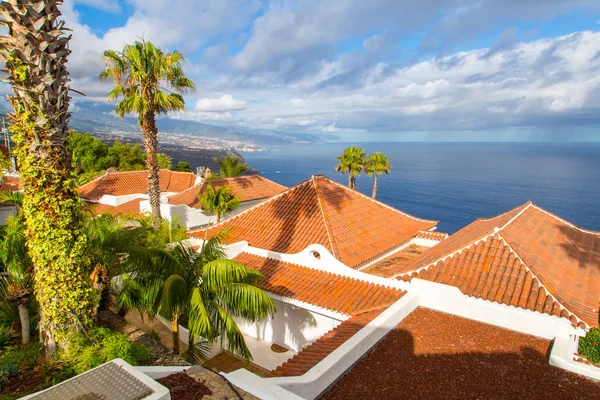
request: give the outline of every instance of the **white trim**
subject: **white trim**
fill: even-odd
[[[496,229],[501,231],[513,222],[523,214],[527,209],[531,207],[533,203],[529,202],[527,205],[512,218],[506,223],[501,227]]]
[[[280,295],[270,291],[264,290],[272,298],[304,309],[327,317],[333,319],[340,321],[344,321],[350,318],[350,316],[346,314],[340,313],[336,311],[319,306],[290,297]]]

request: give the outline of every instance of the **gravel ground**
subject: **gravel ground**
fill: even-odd
[[[440,399],[572,399],[600,399],[600,382],[595,382],[549,365],[548,360],[551,345],[549,341],[431,310],[420,308],[412,313],[327,392],[323,395],[323,399]]]

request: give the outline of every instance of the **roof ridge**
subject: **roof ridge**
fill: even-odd
[[[325,179],[325,180],[343,188],[344,189],[360,196],[381,206],[385,207],[389,209],[405,216],[411,219],[424,222],[439,223],[439,221],[435,220],[429,220],[417,217],[402,211],[382,202],[379,201],[360,192],[361,191],[351,189],[346,186],[339,183],[329,178],[324,175],[314,175],[311,177],[317,177],[321,179]]]
[[[538,210],[559,221],[567,225],[584,233],[586,233],[596,235],[600,235],[600,232],[596,231],[594,231],[582,228],[574,224],[543,208],[532,203],[531,205]]]
[[[198,228],[186,231],[186,234],[192,234],[197,232],[201,232],[206,229],[211,229],[223,225],[252,211],[259,208],[267,205],[286,194],[291,192],[311,182],[310,178],[302,182],[301,182],[294,186],[286,189],[286,190],[276,195],[271,197],[266,200],[255,205],[239,213],[224,220],[217,224],[202,228]]]
[[[94,182],[108,175],[108,171],[107,169],[104,173],[98,176],[92,180],[88,182],[83,185],[79,186],[78,190],[79,189],[83,188],[88,185],[89,185]]]
[[[325,206],[319,186],[317,185],[313,176],[311,178],[315,190],[317,195],[317,199],[319,204],[319,208],[323,217],[325,227],[330,244],[331,245],[332,255],[337,258],[336,253],[337,253],[335,244],[333,238],[332,231],[330,227],[329,221],[325,211]]]
[[[525,206],[527,204],[528,206],[528,203],[532,203],[531,200],[527,201],[527,202],[520,205],[514,207],[510,209],[495,216],[487,218],[477,218],[476,221],[489,221],[500,218],[501,217],[505,215],[514,211],[515,210]]]
[[[431,262],[426,265],[413,270],[400,273],[389,277],[391,279],[420,272],[420,271],[427,270],[429,267],[434,266],[438,263],[444,261],[448,258],[451,258],[455,255],[459,254],[463,251],[472,247],[473,246],[478,244],[482,241],[486,241],[492,236],[498,233],[494,231],[494,232],[489,233],[484,236],[479,238],[472,241],[466,246],[460,248],[450,253]]]
[[[531,207],[533,203],[530,201],[528,201],[526,206],[520,211],[512,218],[501,227],[497,229],[499,230],[497,231],[501,231],[508,226],[522,215],[525,211]]]

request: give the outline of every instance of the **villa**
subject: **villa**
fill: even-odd
[[[285,187],[258,175],[243,176],[239,177],[207,180],[203,177],[188,172],[178,172],[162,169],[159,173],[161,212],[162,217],[170,221],[176,220],[180,225],[191,228],[207,225],[216,222],[215,217],[203,210],[199,198],[209,183],[217,188],[227,185],[233,194],[240,197],[240,206],[226,217],[240,212],[286,189]],[[118,172],[114,170],[108,170],[102,175],[82,186],[78,189],[81,199],[91,205],[96,216],[106,212],[116,215],[120,213],[125,214],[151,214],[151,207],[148,198],[147,171]]]
[[[598,323],[598,300],[600,293],[600,233],[582,229],[529,202],[495,217],[477,220],[452,235],[436,232],[437,221],[418,218],[377,201],[318,174],[288,189],[259,176],[212,181],[216,185],[226,184],[248,200],[246,207],[217,224],[190,229],[188,234],[196,244],[224,229],[228,231],[226,246],[227,256],[265,275],[259,286],[273,298],[278,309],[273,318],[255,323],[236,320],[253,355],[254,370],[242,368],[220,374],[232,385],[247,394],[243,398],[278,399],[341,399],[370,397],[383,398],[446,398],[449,392],[460,398],[466,384],[477,387],[481,397],[514,398],[538,395],[553,398],[581,397],[600,389],[600,368],[577,353],[579,339]],[[114,184],[124,178],[109,174],[80,191],[106,207],[109,199],[121,207],[129,195],[143,203],[143,185]],[[207,183],[177,174],[175,181],[161,184],[165,207],[187,207],[201,210],[198,197]],[[128,367],[141,381],[180,371],[186,368]],[[182,342],[187,343],[187,331],[180,326]]]

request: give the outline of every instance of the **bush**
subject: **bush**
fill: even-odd
[[[0,350],[3,350],[8,344],[11,337],[11,330],[10,326],[0,326]]]
[[[600,328],[596,327],[591,329],[587,334],[587,335],[579,340],[579,354],[586,356],[591,363],[600,364]]]
[[[44,352],[43,348],[39,342],[34,342],[24,346],[11,346],[5,349],[7,350],[0,356],[0,368],[14,368],[14,366],[21,369],[29,370],[37,364],[37,361]]]
[[[121,358],[133,365],[137,365],[147,363],[151,361],[152,355],[148,349],[142,345],[135,345],[130,343],[126,335],[103,328],[96,328],[88,333],[89,337],[81,334],[73,334],[69,339],[68,349],[60,354],[60,358],[71,366],[76,374],[84,372],[116,358]]]

